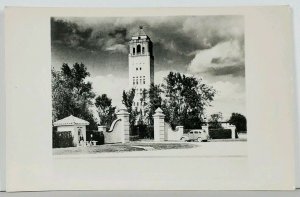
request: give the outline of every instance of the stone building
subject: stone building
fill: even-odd
[[[139,110],[144,111],[143,109],[144,103],[141,101],[143,89],[149,89],[150,84],[154,82],[154,63],[153,48],[153,44],[149,37],[146,34],[143,29],[143,27],[139,27],[139,31],[132,37],[129,43],[129,88],[135,88],[135,94],[134,101],[133,105]]]

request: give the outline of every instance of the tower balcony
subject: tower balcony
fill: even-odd
[[[143,53],[134,53],[136,54],[129,53],[128,57],[129,55],[129,57],[140,56],[150,56],[151,55],[150,52],[145,52]]]

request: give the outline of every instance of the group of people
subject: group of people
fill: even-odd
[[[82,146],[89,146],[96,145],[96,141],[94,140],[93,139],[93,134],[90,135],[90,140],[89,141],[85,141],[84,136],[81,134],[79,137],[79,145]]]

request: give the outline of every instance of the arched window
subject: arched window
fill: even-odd
[[[133,48],[133,55],[135,55],[135,48]]]
[[[142,54],[146,53],[145,52],[145,48],[143,46],[142,48]]]
[[[141,46],[139,45],[137,45],[137,54],[140,54],[141,52]]]

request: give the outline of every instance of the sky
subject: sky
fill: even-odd
[[[161,84],[165,76],[171,71],[183,73],[195,76],[214,88],[217,92],[214,100],[206,111],[208,115],[215,113],[222,112],[225,119],[229,118],[231,113],[235,112],[246,115],[245,86],[244,21],[243,16],[235,15],[218,16],[168,16],[146,17],[104,17],[100,18],[86,17],[69,17],[65,18],[57,17],[51,19],[51,49],[52,67],[59,70],[63,63],[68,63],[71,67],[75,62],[84,63],[91,75],[87,80],[92,81],[93,89],[96,94],[106,94],[112,99],[113,105],[120,106],[122,91],[128,88],[128,43],[131,38],[138,30],[139,26],[143,26],[144,30],[153,42],[155,84]]]

